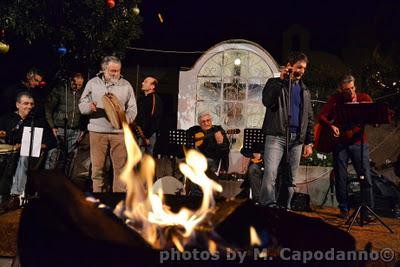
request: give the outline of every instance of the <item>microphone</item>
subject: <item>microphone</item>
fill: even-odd
[[[38,87],[44,88],[42,87],[45,87],[47,85],[46,81],[41,81],[40,83],[39,81]]]
[[[16,126],[11,129],[12,132],[19,130],[19,129],[23,122],[23,119],[19,120],[19,121]]]
[[[95,76],[99,77],[100,78],[104,75],[104,71],[99,71]]]

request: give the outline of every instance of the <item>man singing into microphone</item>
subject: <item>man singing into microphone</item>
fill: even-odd
[[[46,88],[42,88],[46,85],[45,84],[43,72],[35,68],[30,68],[27,72],[24,80],[13,85],[9,87],[1,93],[0,100],[2,104],[0,106],[0,114],[15,110],[15,100],[17,95],[21,92],[26,91],[30,93],[35,101],[35,107],[33,111],[36,118],[37,117],[44,118],[44,103],[48,92]]]
[[[282,70],[279,78],[272,78],[268,80],[263,90],[263,95],[262,99],[263,103],[266,107],[266,112],[262,129],[266,136],[264,154],[264,172],[260,195],[260,204],[269,206],[276,207],[275,188],[275,183],[277,176],[279,164],[286,150],[286,131],[289,126],[289,135],[288,146],[289,156],[289,166],[285,166],[288,177],[284,177],[283,185],[287,186],[289,195],[287,201],[286,208],[290,210],[290,205],[291,199],[294,193],[294,186],[293,181],[296,175],[302,153],[305,158],[312,154],[312,149],[314,140],[313,131],[314,123],[310,92],[303,82],[302,77],[305,72],[308,63],[308,59],[306,55],[302,53],[294,53],[289,56],[286,66]],[[291,91],[291,101],[289,104],[289,78],[292,86]],[[287,110],[290,110],[290,121],[288,122],[289,115]]]

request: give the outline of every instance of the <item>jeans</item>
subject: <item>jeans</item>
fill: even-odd
[[[260,203],[263,205],[268,205],[276,203],[275,190],[275,185],[278,172],[278,168],[281,160],[285,152],[286,144],[286,138],[283,136],[275,136],[267,135],[265,140],[264,161],[264,173],[261,187],[260,198]],[[290,133],[289,148],[289,153],[290,177],[285,177],[284,184],[288,185],[289,196],[287,200],[287,208],[290,208],[290,203],[294,193],[294,188],[293,181],[295,176],[296,176],[300,161],[303,145],[298,142],[299,134]]]
[[[252,199],[257,202],[261,201],[260,200],[260,193],[262,184],[263,174],[263,168],[262,164],[251,163],[248,168],[247,175],[247,176],[249,180],[250,187],[252,191]]]
[[[120,180],[120,175],[127,159],[127,152],[125,146],[123,133],[117,134],[119,133],[113,134],[105,133],[89,132],[90,146],[90,155],[92,163],[92,170],[93,192],[101,192],[105,190],[105,165],[108,152],[109,150],[113,167],[113,192],[126,192],[126,184]]]
[[[47,170],[51,170],[56,168],[58,163],[62,168],[63,166],[65,161],[64,157],[63,159],[59,159],[60,154],[64,149],[64,147],[60,147],[64,144],[59,140],[64,140],[64,128],[58,128],[59,132],[57,136],[58,143],[58,147],[50,150],[48,152],[44,168]],[[74,145],[77,141],[80,135],[81,130],[77,129],[67,129],[67,135],[68,153],[69,153],[75,148]]]
[[[149,155],[153,156],[154,147],[156,142],[156,138],[157,134],[155,132],[149,139],[150,144],[147,146],[142,146],[142,138],[140,137],[137,138],[138,143],[140,147],[142,153],[145,153]]]
[[[348,204],[348,194],[347,190],[348,176],[347,168],[349,159],[351,159],[354,168],[358,177],[364,176],[364,180],[360,182],[360,186],[363,186],[363,195],[361,196],[372,209],[374,205],[372,187],[371,174],[369,160],[369,151],[367,143],[363,145],[363,157],[361,161],[361,144],[357,144],[347,145],[339,144],[334,148],[333,155],[333,160],[335,176],[336,196],[337,200],[339,204],[339,208],[346,211],[349,209]],[[363,174],[362,167],[365,169]]]
[[[20,156],[19,159],[18,163],[13,179],[11,190],[11,195],[22,195],[24,192],[26,187],[27,179],[27,175],[28,167],[29,157],[25,156]]]

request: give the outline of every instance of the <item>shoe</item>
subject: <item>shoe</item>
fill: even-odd
[[[349,215],[349,211],[347,210],[340,210],[340,212],[338,216],[339,218],[344,219],[348,219]]]
[[[367,213],[364,213],[363,216],[363,222],[368,224],[369,223],[370,223],[376,220],[375,216],[371,215],[368,211]],[[360,221],[360,218],[359,219]]]
[[[18,195],[11,195],[7,201],[3,202],[0,206],[0,214],[2,214],[12,210],[16,210],[16,209],[20,208],[20,196]]]

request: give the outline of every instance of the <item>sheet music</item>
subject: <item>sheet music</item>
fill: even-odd
[[[32,157],[38,157],[40,156],[41,146],[43,134],[43,128],[35,127],[34,126],[33,144],[31,153]],[[31,127],[26,127],[25,125],[23,132],[23,134],[21,144],[21,148],[20,155],[23,156],[29,156],[29,152],[31,135]]]

